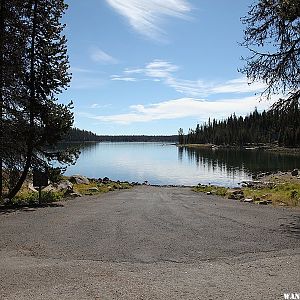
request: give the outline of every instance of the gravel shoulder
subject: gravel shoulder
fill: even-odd
[[[190,188],[140,186],[132,189],[95,196],[84,197],[63,203],[63,206],[44,208],[0,212],[0,299],[235,299],[283,299],[283,293],[300,292],[300,213],[299,209],[254,205],[192,192]]]

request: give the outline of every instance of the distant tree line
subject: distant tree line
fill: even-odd
[[[178,143],[178,135],[162,136],[139,135],[98,135],[90,131],[82,130],[77,128],[73,128],[65,135],[64,142],[87,142],[91,141],[104,142],[165,142]]]
[[[259,112],[256,110],[245,117],[240,116],[238,117],[234,114],[227,118],[228,119],[218,121],[214,119],[210,120],[202,125],[197,125],[195,130],[189,129],[188,135],[184,135],[182,129],[179,130],[179,144],[204,144],[209,143],[217,145],[224,145],[243,146],[249,144],[262,144],[275,143],[280,146],[289,147],[300,147],[300,110],[298,105],[295,105],[287,111],[278,111],[274,110]]]

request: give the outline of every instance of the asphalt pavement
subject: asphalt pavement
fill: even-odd
[[[190,188],[141,186],[136,188],[94,196],[83,197],[61,203],[58,207],[32,208],[0,211],[0,299],[182,299],[284,299],[284,293],[300,293],[300,209],[268,206],[244,203],[215,196],[195,193]]]

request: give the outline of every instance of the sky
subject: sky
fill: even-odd
[[[245,76],[237,71],[245,64],[240,57],[250,55],[238,42],[242,42],[244,25],[240,22],[240,17],[245,16],[253,1],[217,0],[67,0],[69,7],[63,19],[66,24],[65,34],[68,40],[68,51],[72,76],[70,87],[59,96],[61,102],[66,103],[72,100],[74,105],[75,126],[81,129],[89,130],[101,135],[170,135],[177,134],[179,128],[184,128],[184,133],[209,119],[224,119],[232,114],[245,115],[256,107],[260,110],[267,109],[272,103],[265,101],[261,101],[259,96],[264,87],[262,83],[249,84]]]

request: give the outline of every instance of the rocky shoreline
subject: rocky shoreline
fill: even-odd
[[[194,191],[199,192],[204,192],[208,195],[217,195],[226,197],[230,199],[248,203],[254,203],[264,205],[273,204],[283,206],[300,206],[300,174],[298,169],[295,169],[289,172],[280,172],[274,173],[268,172],[255,175],[251,181],[242,181],[239,186],[231,189],[230,188],[200,184],[194,188]]]
[[[220,149],[246,150],[250,151],[253,150],[259,150],[263,151],[281,153],[295,155],[300,155],[300,148],[287,148],[276,145],[259,144],[258,146],[257,144],[251,145],[252,144],[242,146],[228,145],[203,144],[177,144],[177,147],[188,148],[209,149],[215,150]]]
[[[266,205],[269,204],[278,204],[284,206],[300,206],[300,174],[298,168],[288,172],[281,172],[273,173],[269,172],[256,174],[251,181],[244,181],[234,188],[229,188],[217,186],[199,184],[196,186],[176,185],[168,184],[164,185],[150,184],[147,180],[142,183],[137,182],[119,181],[113,181],[107,177],[95,179],[86,177],[82,175],[73,175],[68,177],[64,176],[56,183],[51,183],[47,186],[42,188],[41,193],[44,198],[42,202],[37,197],[39,191],[34,187],[31,180],[26,181],[25,186],[13,202],[4,202],[1,206],[14,206],[33,205],[49,203],[90,195],[94,195],[108,192],[116,190],[128,189],[133,187],[142,185],[158,187],[171,187],[191,188],[196,192],[203,192],[209,195],[215,195],[224,196],[230,199],[248,203],[254,203]],[[282,192],[286,190],[285,194]]]

